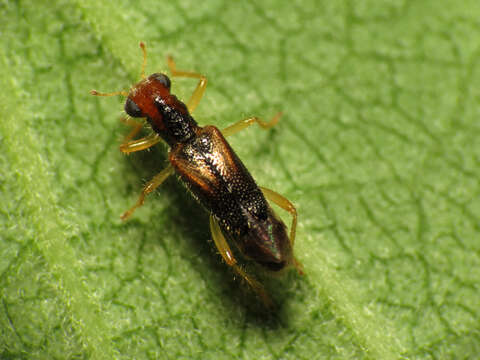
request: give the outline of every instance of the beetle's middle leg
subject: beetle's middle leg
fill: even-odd
[[[233,124],[222,130],[222,134],[226,137],[234,134],[239,132],[244,129],[256,123],[263,129],[269,129],[277,124],[282,114],[283,113],[279,112],[269,121],[267,122],[257,117],[251,117],[237,122]]]
[[[146,195],[147,195],[153,191],[165,181],[168,177],[174,173],[174,169],[170,164],[158,174],[150,181],[144,186],[143,190],[134,206],[133,206],[128,210],[121,215],[121,220],[125,220],[132,215],[132,214],[138,207],[142,206],[145,200]]]

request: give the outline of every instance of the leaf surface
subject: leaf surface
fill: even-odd
[[[325,359],[472,358],[480,352],[480,241],[479,69],[479,2],[373,1],[224,2],[211,0],[202,2],[187,1],[101,2],[93,1],[51,2],[25,1],[0,3],[0,80],[2,84],[0,134],[0,332],[0,358],[93,358],[152,358]],[[267,133],[253,127],[233,137],[231,143],[259,183],[286,195],[299,209],[299,224],[295,252],[306,270],[304,278],[288,272],[284,278],[262,278],[279,308],[267,315],[219,258],[210,239],[207,215],[172,176],[126,224],[118,216],[136,200],[142,184],[166,166],[166,150],[163,146],[125,158],[117,148],[127,130],[118,120],[122,114],[122,99],[91,97],[89,89],[104,91],[126,90],[139,78],[141,59],[139,40],[148,45],[147,73],[166,70],[165,55],[173,54],[180,69],[199,71],[209,77],[208,89],[194,116],[201,123],[224,127],[252,114],[267,118],[282,110],[280,125]],[[188,99],[196,83],[174,78],[173,87],[179,98]]]

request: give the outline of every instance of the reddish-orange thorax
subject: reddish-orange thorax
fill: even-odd
[[[155,98],[159,97],[167,101],[170,96],[170,90],[166,88],[163,84],[150,77],[147,77],[139,82],[131,89],[128,97],[141,109],[145,117],[152,119],[159,118],[157,117],[161,116],[157,108],[154,103]]]
[[[171,146],[181,143],[185,143],[194,137],[199,128],[196,122],[189,113],[186,105],[182,102],[174,95],[170,93],[170,81],[166,75],[157,73],[151,75],[138,83],[131,89],[126,102],[125,109],[130,116],[137,117],[146,117],[152,128],[156,132]]]

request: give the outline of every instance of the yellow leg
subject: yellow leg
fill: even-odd
[[[234,269],[235,272],[246,281],[249,285],[259,296],[267,307],[272,307],[273,305],[272,301],[266,293],[262,285],[255,279],[249,275],[238,265],[236,260],[217,222],[211,214],[210,216],[210,227],[213,239],[217,248],[225,262]]]
[[[207,80],[206,76],[198,73],[187,71],[181,71],[176,69],[176,65],[172,57],[168,55],[167,62],[171,75],[177,77],[197,78],[200,79],[198,84],[193,93],[191,97],[187,103],[187,107],[190,113],[194,112],[204,94],[207,84]]]
[[[120,150],[124,153],[127,154],[138,151],[144,150],[156,144],[161,141],[161,137],[158,134],[154,133],[140,139],[132,140],[135,136],[139,133],[143,126],[143,124],[134,120],[130,118],[123,118],[122,121],[133,128],[129,134],[124,138],[124,140],[120,146]]]
[[[151,134],[138,140],[124,142],[120,145],[120,149],[123,153],[127,154],[147,149],[156,144],[162,140],[160,136],[155,133]]]
[[[132,129],[130,133],[125,137],[123,142],[126,143],[133,139],[141,130],[143,126],[143,123],[137,121],[129,117],[124,117],[120,120],[126,125],[132,127]]]
[[[288,212],[292,215],[292,222],[290,232],[290,241],[292,250],[295,242],[297,222],[297,212],[295,207],[288,199],[276,192],[267,188],[260,187],[261,191],[262,191],[266,198],[273,202],[280,207]],[[294,264],[296,268],[298,273],[302,275],[303,273],[303,267],[299,261],[294,258]]]
[[[171,175],[175,172],[173,168],[170,164],[168,167],[164,169],[158,174],[149,182],[146,184],[135,205],[121,215],[121,219],[124,220],[131,216],[134,211],[139,207],[143,205],[146,196],[153,191],[165,181],[167,177]]]
[[[256,123],[264,129],[268,129],[274,126],[278,123],[281,113],[279,112],[268,122],[266,122],[257,117],[251,117],[240,121],[223,129],[222,134],[227,137],[236,133]]]

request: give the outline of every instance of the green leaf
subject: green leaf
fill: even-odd
[[[480,353],[480,182],[480,125],[479,22],[479,1],[333,1],[263,2],[181,1],[107,2],[91,1],[30,1],[0,2],[0,70],[2,119],[0,123],[0,359],[122,358],[371,359],[422,358],[426,359],[473,358]],[[210,240],[207,215],[172,177],[125,224],[118,216],[135,201],[143,183],[166,166],[165,147],[124,157],[117,148],[128,129],[121,125],[122,99],[91,97],[88,90],[112,91],[126,89],[139,78],[141,59],[139,40],[148,44],[148,73],[166,70],[165,55],[173,54],[180,69],[199,71],[209,76],[208,90],[194,116],[202,124],[214,124],[221,128],[252,114],[267,118],[282,110],[280,125],[268,133],[252,127],[230,141],[257,180],[293,200],[300,214],[295,253],[306,269],[304,278],[292,272],[279,279],[259,275],[279,307],[269,315],[223,263]],[[179,98],[188,98],[196,83],[178,79],[172,84]]]

